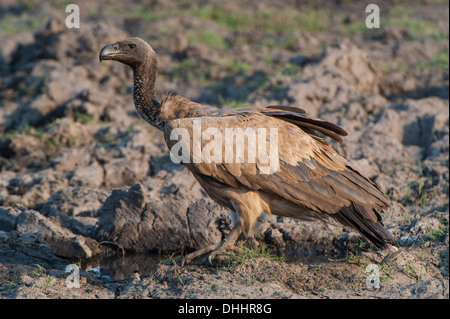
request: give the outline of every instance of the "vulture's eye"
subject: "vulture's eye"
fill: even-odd
[[[128,44],[128,47],[131,49],[133,49],[137,46],[134,44]]]

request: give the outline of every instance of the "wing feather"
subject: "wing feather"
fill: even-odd
[[[269,116],[275,117],[286,121],[294,124],[303,129],[308,133],[312,130],[313,131],[317,131],[336,140],[337,141],[342,142],[342,138],[340,136],[345,136],[349,134],[342,128],[336,124],[319,119],[308,117],[303,109],[293,107],[285,106],[270,106],[260,111]]]

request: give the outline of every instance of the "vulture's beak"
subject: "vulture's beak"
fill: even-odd
[[[103,60],[113,60],[115,56],[116,56],[122,53],[118,50],[119,46],[118,42],[111,44],[106,46],[102,48],[99,54],[99,58],[100,62]]]

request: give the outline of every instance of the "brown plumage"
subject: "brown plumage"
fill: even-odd
[[[336,220],[342,224],[356,229],[378,248],[392,247],[392,237],[383,226],[379,211],[388,207],[388,200],[373,182],[363,176],[329,146],[317,133],[317,131],[338,141],[347,134],[342,128],[332,123],[308,117],[303,109],[289,106],[269,106],[265,108],[216,108],[199,104],[179,96],[167,95],[159,103],[155,96],[155,81],[157,70],[157,57],[150,45],[138,38],[132,38],[103,47],[100,53],[100,60],[115,60],[131,66],[134,72],[134,100],[136,108],[141,117],[152,125],[164,131],[166,143],[171,150],[179,141],[170,137],[179,128],[189,133],[189,160],[182,163],[189,169],[211,198],[221,205],[229,209],[235,226],[223,242],[205,248],[186,256],[185,261],[209,252],[209,260],[226,249],[232,249],[241,232],[251,239],[258,225],[258,221],[263,214],[271,214],[302,219]],[[227,147],[231,147],[235,155],[238,150],[234,138],[231,145],[222,144],[217,154],[222,154],[220,160],[195,162],[193,151],[204,150],[211,139],[202,139],[197,146],[192,139],[196,125],[200,125],[202,135],[209,128],[215,128],[214,132],[223,137],[231,129],[277,129],[278,160],[276,171],[264,174],[262,168],[267,167],[267,162],[257,157],[255,161],[251,161],[248,153],[244,152],[244,161],[226,161]],[[267,151],[276,144],[270,139],[261,140]],[[251,142],[249,136],[244,141],[244,150],[248,149]],[[216,149],[208,155],[216,155]]]

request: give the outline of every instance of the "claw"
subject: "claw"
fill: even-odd
[[[213,266],[212,265],[212,261],[215,257],[215,255],[213,255],[212,253],[208,255],[208,259],[209,265]]]

